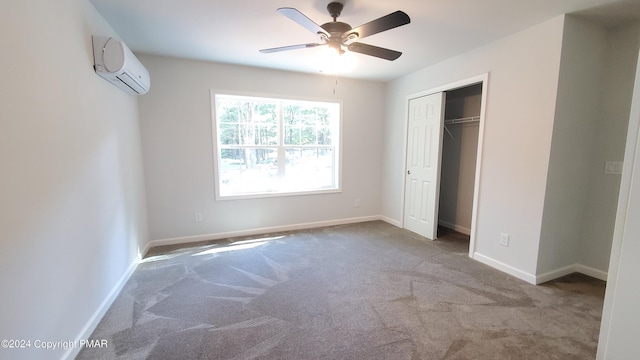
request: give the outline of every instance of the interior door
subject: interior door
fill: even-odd
[[[404,227],[431,240],[435,240],[437,236],[439,189],[444,117],[444,104],[445,94],[441,92],[409,100],[409,107],[406,176],[405,184]]]

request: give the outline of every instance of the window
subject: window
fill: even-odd
[[[340,131],[340,104],[335,102],[304,101],[216,94],[213,97],[214,108],[214,124],[216,163],[216,198],[241,197],[252,197],[276,195],[340,191],[339,157]]]

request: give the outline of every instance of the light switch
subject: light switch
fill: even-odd
[[[503,246],[508,247],[509,245],[510,235],[505,233],[501,233],[499,242],[501,246]]]
[[[605,174],[622,174],[623,162],[619,161],[606,161],[605,166]]]

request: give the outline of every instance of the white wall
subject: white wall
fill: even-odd
[[[43,1],[2,1],[0,8],[0,76],[0,162],[2,174],[0,178],[0,289],[2,296],[0,311],[0,338],[32,340],[32,349],[10,350],[0,348],[0,358],[23,359],[60,359],[64,350],[36,350],[34,340],[61,341],[88,335],[96,312],[137,258],[139,249],[146,244],[147,230],[136,98],[125,94],[95,74],[92,68],[93,60],[90,35],[94,34],[111,35],[116,34],[88,2],[79,0]]]
[[[536,270],[541,223],[555,105],[564,17],[559,17],[391,82],[387,92],[387,114],[384,131],[384,157],[382,214],[400,222],[402,217],[404,132],[406,120],[405,108],[408,95],[489,71],[486,117],[480,178],[479,203],[475,240],[476,250],[474,257],[532,281]],[[504,247],[499,245],[499,233],[511,234],[510,247]]]
[[[632,105],[630,113],[626,148],[624,157],[625,161],[620,188],[620,196],[618,202],[611,253],[610,266],[604,304],[597,356],[601,360],[630,360],[640,358],[640,344],[638,340],[638,325],[640,321],[640,311],[637,306],[640,302],[640,288],[638,284],[638,274],[640,274],[640,209],[640,78],[640,72],[636,70]],[[636,68],[640,68],[640,60]]]
[[[541,282],[577,270],[599,278],[606,279],[621,175],[604,174],[606,160],[622,161],[636,63],[640,39],[639,25],[635,23],[611,30],[581,18],[567,16],[565,26],[557,105],[539,256],[537,273]]]
[[[600,97],[606,46],[606,33],[605,28],[568,15],[565,21],[553,132],[539,250],[537,275],[544,277],[548,274],[573,265],[579,262],[582,226],[589,191],[589,179],[596,135],[596,126],[601,116]]]
[[[146,55],[140,57],[150,71],[154,83],[150,92],[139,100],[149,216],[150,237],[163,243],[212,238],[223,234],[309,223],[376,216],[380,214],[382,121],[384,114],[384,83],[339,78],[336,86],[334,77],[294,73]],[[216,201],[214,195],[212,135],[210,89],[305,98],[336,99],[343,101],[342,155],[342,192],[334,194]],[[202,212],[203,222],[194,222],[194,212]],[[361,207],[354,207],[354,199],[361,199]]]
[[[640,26],[636,23],[608,31],[606,53],[601,91],[601,111],[597,125],[595,140],[593,144],[594,152],[591,162],[589,192],[581,234],[580,263],[591,268],[604,272],[608,271],[621,176],[603,173],[606,161],[623,161],[635,71],[640,47]]]

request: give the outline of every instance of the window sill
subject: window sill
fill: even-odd
[[[339,187],[334,189],[315,190],[288,192],[257,193],[252,194],[230,195],[220,195],[216,194],[216,201],[238,200],[251,199],[267,198],[280,197],[301,196],[308,195],[317,195],[337,193],[341,193],[342,191]]]

